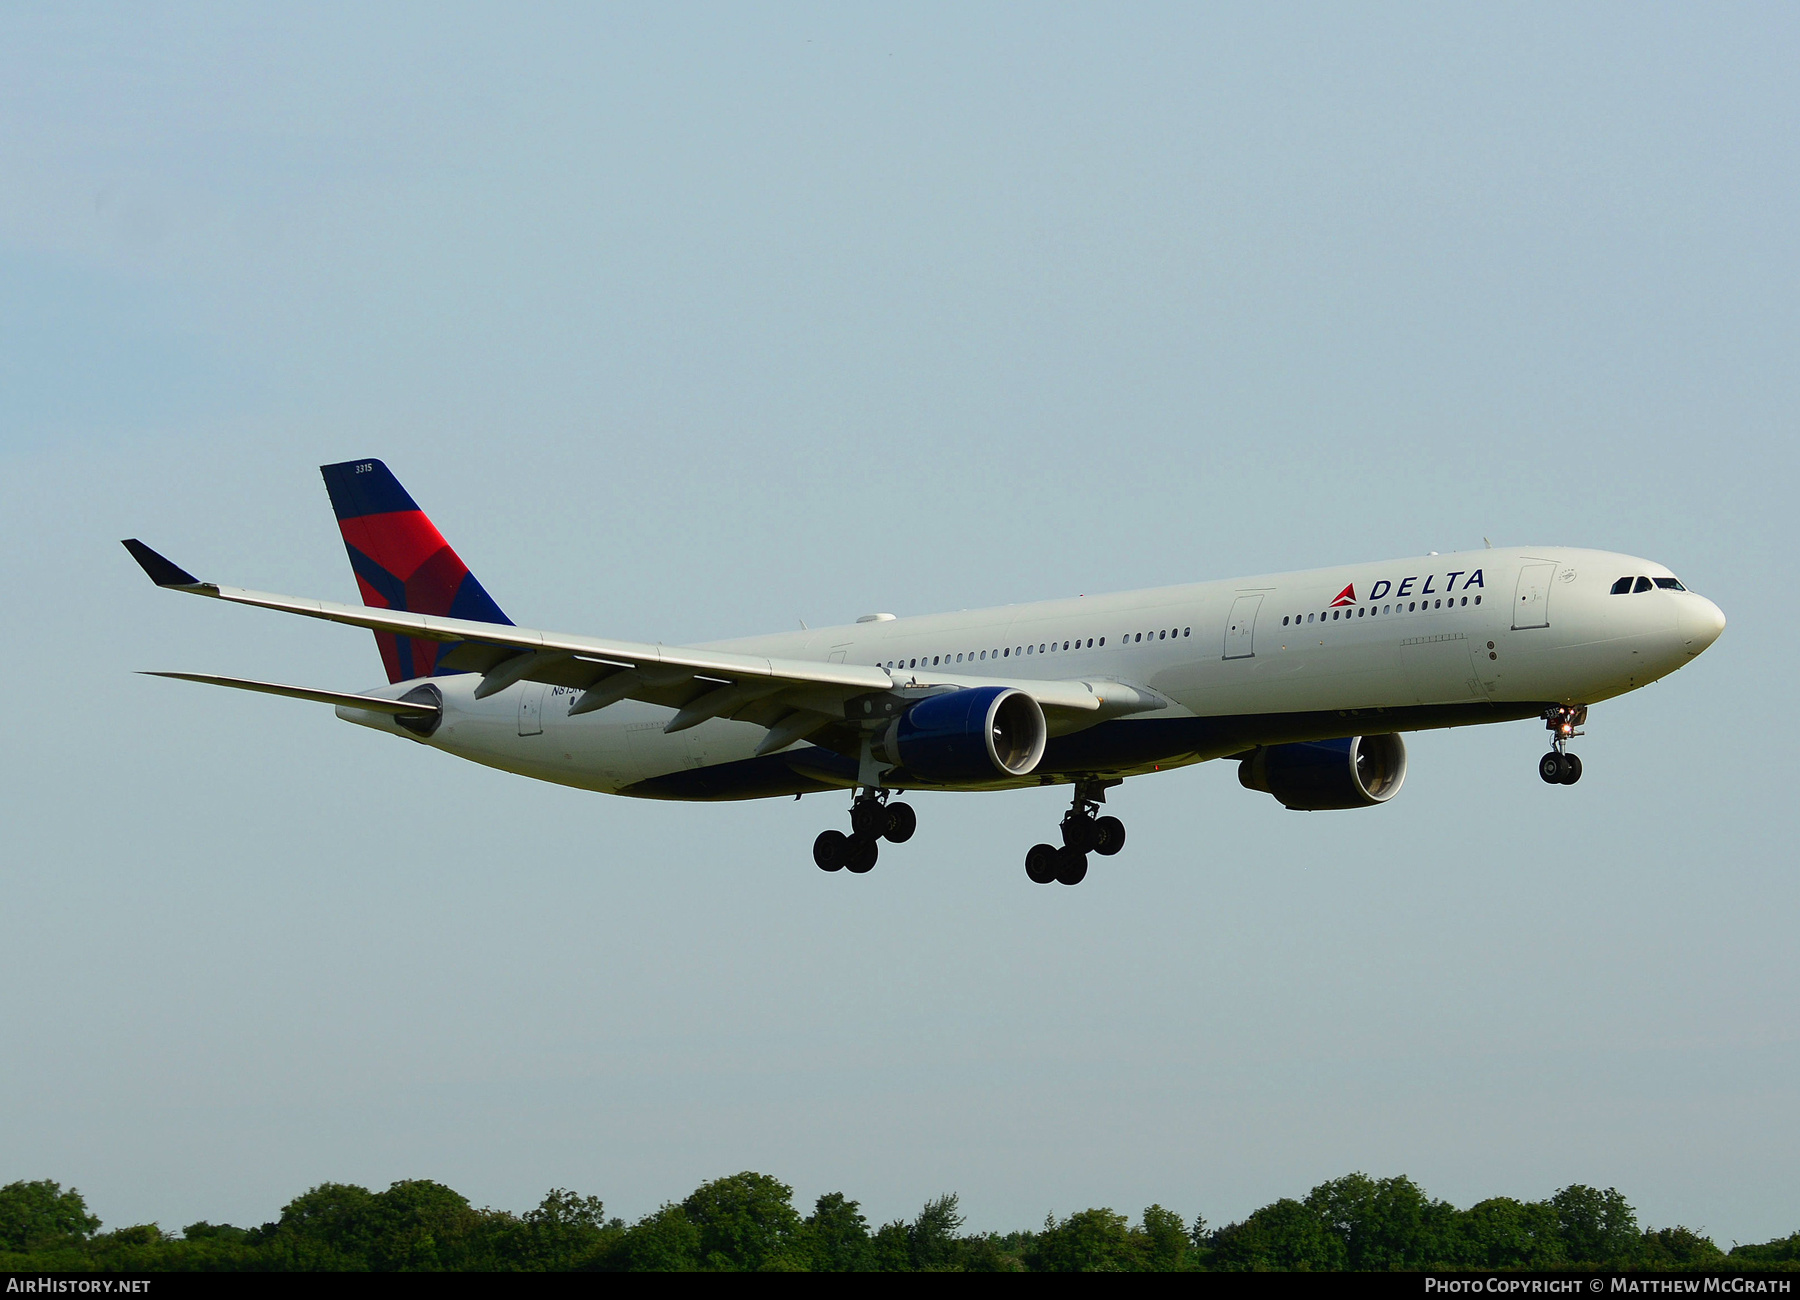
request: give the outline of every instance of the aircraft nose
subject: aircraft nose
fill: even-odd
[[[1682,602],[1680,622],[1685,648],[1690,656],[1700,654],[1717,639],[1726,626],[1726,618],[1718,606],[1708,599],[1689,593],[1690,598]]]

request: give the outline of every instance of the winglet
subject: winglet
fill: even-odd
[[[207,585],[137,539],[125,539],[122,543],[154,583],[159,587],[190,588]]]

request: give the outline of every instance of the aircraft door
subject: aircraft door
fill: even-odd
[[[542,734],[543,729],[542,715],[546,683],[529,681],[523,684],[518,713],[518,734],[522,737]]]
[[[1533,562],[1525,565],[1520,572],[1513,607],[1512,629],[1518,630],[1549,627],[1548,602],[1551,581],[1557,566],[1550,562]]]
[[[1238,596],[1234,601],[1229,615],[1224,639],[1223,658],[1227,660],[1254,657],[1254,630],[1257,614],[1264,595],[1258,594]]]

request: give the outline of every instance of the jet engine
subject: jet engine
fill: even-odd
[[[957,690],[923,699],[906,710],[885,730],[878,747],[881,756],[920,778],[935,782],[984,782],[1029,774],[1044,755],[1048,731],[1041,708],[1031,696],[1009,687],[982,687]]]
[[[1269,793],[1291,810],[1315,811],[1368,807],[1386,802],[1400,790],[1406,771],[1405,747],[1399,734],[1386,734],[1260,747],[1240,762],[1239,780],[1247,788]]]

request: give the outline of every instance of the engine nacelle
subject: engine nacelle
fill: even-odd
[[[1269,793],[1291,810],[1332,810],[1374,806],[1390,800],[1400,789],[1406,772],[1406,754],[1402,739],[1397,733],[1262,747],[1240,763],[1239,778],[1244,787]]]
[[[957,690],[923,699],[906,710],[883,734],[879,747],[882,757],[924,779],[936,782],[984,782],[1030,774],[1043,757],[1048,733],[1041,709],[1032,697],[1016,689],[995,686]]]

